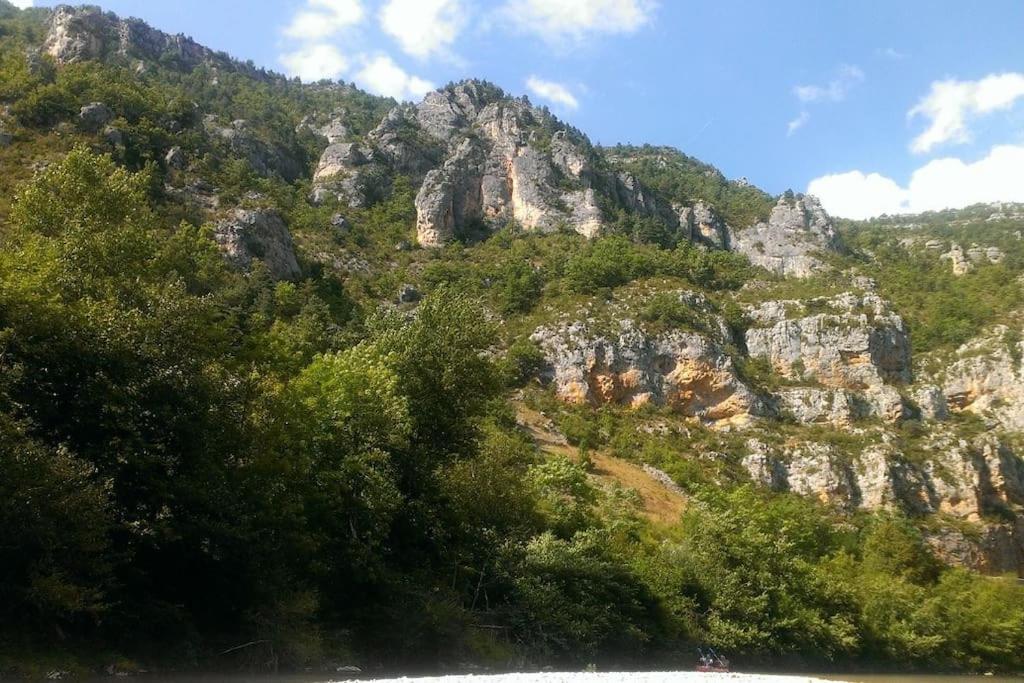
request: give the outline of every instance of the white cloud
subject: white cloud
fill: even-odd
[[[500,12],[501,17],[521,31],[534,34],[551,43],[563,42],[567,40],[578,42],[595,35],[626,34],[635,32],[650,22],[657,5],[655,0],[505,0]]]
[[[424,79],[408,74],[387,55],[378,55],[371,58],[366,58],[362,68],[355,76],[355,82],[373,93],[394,98],[398,100],[409,100],[422,98],[426,93],[434,89],[434,85]]]
[[[561,106],[570,110],[576,110],[579,106],[578,100],[566,86],[559,83],[542,79],[532,75],[526,79],[526,86],[529,91],[540,98]]]
[[[337,79],[349,69],[349,61],[337,48],[332,45],[320,43],[303,46],[292,52],[281,55],[280,59],[288,76],[298,77],[305,82],[314,82],[323,79]]]
[[[334,35],[346,28],[360,23],[365,18],[365,12],[360,0],[307,0],[306,7],[298,12],[293,18],[291,23],[284,29],[284,34],[291,38],[307,41],[321,40]]]
[[[33,6],[33,0],[10,0],[11,3],[16,7],[20,9],[25,9]]]
[[[946,142],[965,143],[971,141],[971,133],[968,127],[968,119],[997,111],[1010,109],[1018,99],[1024,97],[1024,73],[1006,73],[989,75],[977,81],[946,80],[932,83],[930,92],[908,114],[908,118],[925,117],[929,122],[928,128],[911,142],[911,150],[916,153],[927,153],[937,146]]]
[[[815,85],[799,85],[794,88],[794,93],[799,100],[804,103],[821,102],[840,102],[844,100],[851,89],[865,80],[865,73],[857,66],[842,65],[833,79],[823,86]]]
[[[887,47],[885,48],[878,48],[876,51],[876,55],[892,60],[897,61],[905,59],[907,55],[893,47]]]
[[[876,173],[867,174],[857,171],[826,176],[813,180],[808,187],[808,193],[818,196],[827,210],[834,215],[848,218],[861,219],[883,214],[912,213],[1004,201],[1024,203],[1024,145],[1003,145],[992,148],[986,157],[970,164],[954,157],[934,160],[915,171],[905,188],[891,179]]]
[[[388,0],[381,9],[379,16],[381,26],[384,32],[395,38],[405,52],[420,59],[446,54],[467,24],[467,9],[461,0]]]
[[[809,122],[810,118],[809,112],[805,110],[787,124],[787,136],[792,136]]]

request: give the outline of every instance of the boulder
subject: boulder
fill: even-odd
[[[397,299],[400,304],[409,304],[418,302],[422,297],[418,289],[414,285],[408,284],[403,284],[399,290]]]
[[[220,221],[215,227],[214,238],[230,263],[239,269],[248,270],[256,259],[262,260],[273,278],[284,280],[294,280],[299,278],[301,271],[297,261],[291,236],[282,218],[276,211],[265,209],[248,210],[236,208],[230,216]]]
[[[104,140],[110,145],[114,147],[123,147],[125,143],[124,133],[118,128],[111,126],[105,126],[103,133]]]
[[[79,123],[83,129],[90,131],[96,131],[100,129],[110,122],[114,117],[113,112],[104,104],[100,102],[94,102],[81,107],[78,118]]]

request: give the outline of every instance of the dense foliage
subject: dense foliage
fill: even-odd
[[[41,11],[17,12],[0,0],[0,100],[9,105],[15,144],[0,150],[0,575],[0,674],[152,666],[263,670],[349,664],[429,669],[469,662],[499,667],[692,664],[696,646],[709,644],[746,663],[796,665],[1018,670],[1024,666],[1024,592],[1011,582],[947,568],[933,558],[914,519],[852,514],[797,497],[749,489],[731,460],[700,457],[707,452],[733,453],[739,435],[687,426],[687,438],[637,428],[637,414],[550,406],[551,394],[530,383],[544,362],[527,332],[584,305],[594,323],[628,308],[648,329],[704,328],[709,324],[678,292],[695,289],[736,329],[745,324],[738,290],[756,274],[742,257],[675,243],[649,222],[620,215],[612,234],[589,242],[574,234],[527,235],[511,224],[483,241],[430,251],[409,248],[415,190],[405,177],[388,178],[388,194],[368,207],[310,206],[308,170],[319,144],[299,124],[310,114],[343,108],[354,136],[363,135],[392,103],[338,85],[305,86],[249,67],[185,72],[157,63],[138,75],[124,63],[57,66],[25,59],[25,48],[39,41]],[[1008,261],[953,282],[927,263],[910,261],[873,274],[910,318],[917,345],[940,348],[1018,304],[1002,282],[1019,257],[1007,244]],[[298,245],[304,278],[276,283],[259,263],[247,274],[228,268],[202,216],[174,198],[182,182],[162,160],[169,146],[182,145],[225,204],[271,206],[282,213]],[[771,207],[766,195],[665,150],[621,148],[614,161],[674,201],[711,200],[734,226],[749,225]],[[685,512],[659,521],[646,516],[635,491],[597,478],[589,452],[597,450],[665,470],[687,495]],[[293,179],[256,170],[200,128],[207,113],[222,123],[245,117],[255,140],[308,169]],[[571,443],[565,453],[544,451],[517,423],[511,393],[541,403]],[[121,145],[73,124],[80,107],[98,100],[112,109]],[[923,278],[939,290],[947,317],[916,296]],[[395,305],[394,294],[408,282],[424,295],[416,306]],[[859,250],[891,248],[865,231],[853,241]]]

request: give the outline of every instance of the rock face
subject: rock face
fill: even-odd
[[[704,334],[675,330],[652,336],[628,320],[622,322],[619,332],[614,335],[595,334],[582,322],[555,327],[542,327],[531,338],[539,344],[551,366],[549,373],[559,397],[568,402],[598,405],[613,403],[635,406],[651,403],[670,406],[682,414],[710,422],[742,425],[765,410],[757,395],[739,379],[732,361],[718,342]]]
[[[988,573],[1024,572],[1024,459],[993,435],[984,435],[969,443],[939,430],[933,438],[929,450],[933,457],[924,463],[907,458],[882,434],[861,433],[866,443],[855,455],[844,453],[829,443],[803,443],[773,446],[757,439],[748,440],[742,462],[754,482],[778,490],[788,490],[818,498],[826,503],[848,508],[901,510],[910,516],[940,513],[955,518],[978,531],[970,535],[951,527],[933,533],[928,539],[938,553],[947,560]]]
[[[1004,429],[1013,431],[1024,430],[1024,372],[1021,360],[1024,348],[1019,327],[997,325],[977,338],[963,345],[955,352],[951,361],[931,379],[940,385],[945,402],[951,410],[968,412],[988,418]]]
[[[243,270],[250,269],[255,259],[263,261],[271,275],[276,279],[293,280],[301,275],[290,233],[280,215],[274,210],[251,210],[237,209],[227,218],[218,223],[214,232],[214,238],[231,264]]]
[[[751,357],[766,359],[777,374],[790,381],[815,386],[779,391],[779,406],[802,422],[824,421],[841,424],[848,423],[859,417],[874,416],[891,421],[900,419],[904,413],[902,398],[892,384],[911,381],[910,343],[904,323],[878,295],[846,293],[832,298],[803,301],[770,301],[747,311],[752,324],[745,337],[747,350]]]
[[[782,196],[766,221],[736,232],[733,236],[732,247],[749,258],[752,263],[779,275],[797,277],[808,277],[824,269],[824,264],[815,256],[815,252],[840,250],[841,245],[833,223],[816,198],[809,196],[797,195],[792,197]]]
[[[332,144],[324,151],[315,173],[314,201],[321,202],[332,196],[355,207],[371,203],[395,173],[410,177],[418,188],[416,199],[418,241],[425,246],[436,246],[476,231],[515,220],[524,230],[548,232],[565,227],[587,236],[595,236],[605,224],[599,202],[601,197],[633,204],[639,210],[650,210],[651,202],[634,180],[595,172],[594,154],[585,138],[523,99],[510,98],[491,84],[469,81],[427,95],[419,105],[397,107],[361,143]]]
[[[699,200],[692,208],[684,209],[680,215],[680,225],[688,227],[691,241],[702,243],[712,248],[724,250],[729,250],[732,245],[732,231],[722,218],[718,215],[710,204]]]
[[[951,263],[953,274],[957,276],[961,276],[971,272],[974,268],[973,264],[966,257],[961,247],[957,244],[953,244],[950,250],[939,257],[943,260],[947,260]]]
[[[182,35],[170,35],[152,28],[139,19],[121,19],[94,6],[75,7],[60,5],[53,10],[48,20],[43,50],[59,64],[114,57],[122,57],[176,63],[183,69],[190,69],[204,62],[225,64],[231,62],[226,56],[217,54]]]

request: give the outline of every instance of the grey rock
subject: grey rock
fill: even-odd
[[[106,40],[111,29],[111,20],[97,8],[84,8],[78,9],[67,6],[59,6],[53,12],[48,20],[47,33],[43,46],[44,50],[60,64],[100,58],[103,54]]]
[[[731,248],[731,230],[710,204],[699,200],[693,207],[685,210],[680,215],[680,225],[686,224],[691,240],[716,249],[727,250]]]
[[[945,420],[949,418],[949,410],[945,395],[941,387],[934,385],[923,385],[915,389],[912,396],[920,411],[921,417],[927,420]]]
[[[0,148],[10,146],[13,142],[14,138],[13,134],[6,130],[0,127]]]
[[[965,254],[961,246],[957,244],[953,244],[949,251],[940,256],[941,259],[950,261],[953,274],[957,276],[965,275],[973,270],[974,266]]]
[[[113,112],[104,104],[100,102],[93,102],[82,107],[78,117],[80,125],[85,129],[91,131],[99,130],[114,118]]]
[[[103,132],[104,140],[110,145],[114,147],[123,147],[125,143],[124,135],[120,129],[112,126],[106,126]]]
[[[748,257],[752,263],[779,275],[790,277],[808,277],[824,269],[824,263],[816,256],[817,252],[840,250],[841,244],[833,223],[816,198],[811,196],[797,195],[791,198],[783,196],[772,211],[769,220],[733,233],[732,248]]]
[[[826,423],[837,425],[850,425],[856,420],[870,415],[872,411],[868,405],[853,392],[842,389],[830,389],[814,387],[788,387],[779,390],[773,394],[777,413],[791,417],[801,424]]]
[[[230,216],[217,224],[214,231],[214,238],[232,265],[243,270],[251,269],[254,259],[262,260],[274,279],[296,280],[301,274],[290,233],[281,217],[276,211],[264,209],[251,210],[235,209]]]
[[[322,154],[314,174],[314,180],[321,180],[333,177],[350,169],[366,164],[366,157],[355,143],[336,143],[328,146]]]
[[[341,235],[347,234],[349,230],[349,224],[343,215],[339,214],[335,214],[330,218],[330,223],[336,234]]]
[[[749,356],[767,359],[775,372],[792,381],[813,381],[827,389],[842,390],[847,394],[818,390],[782,393],[779,397],[784,408],[808,421],[830,420],[845,423],[858,416],[874,415],[890,421],[903,418],[904,410],[899,392],[887,383],[907,383],[911,381],[910,341],[903,320],[877,295],[845,293],[834,297],[801,301],[768,301],[747,311],[752,324],[745,336]]]
[[[940,514],[960,520],[958,525],[936,525],[928,534],[928,541],[942,559],[988,573],[1024,572],[1024,460],[997,436],[986,434],[969,443],[939,428],[930,439],[926,449],[932,456],[927,462],[911,461],[894,446],[895,441],[886,431],[860,434],[869,443],[851,458],[828,443],[790,442],[772,446],[757,438],[748,440],[742,463],[755,483],[780,491],[789,490],[847,508],[899,510],[912,515]],[[962,528],[974,525],[978,533],[965,536]],[[992,521],[1000,516],[1008,521]]]
[[[1024,351],[1024,345],[1007,325],[997,325],[957,349],[952,358],[931,380],[941,386],[948,408],[955,412],[966,411],[993,420],[1003,429],[1016,431],[1024,429],[1024,374],[1020,360]]]
[[[64,64],[115,56],[140,60],[135,66],[136,72],[144,70],[146,61],[173,65],[184,71],[188,71],[203,63],[229,65],[234,69],[244,71],[257,78],[268,78],[252,66],[233,61],[224,54],[211,51],[183,35],[170,35],[152,28],[139,19],[122,19],[95,6],[78,6],[59,5],[51,12],[47,22],[42,49],[59,64]]]
[[[185,169],[188,163],[187,157],[183,149],[179,146],[174,146],[165,154],[165,163],[168,168],[176,170],[181,170]]]
[[[414,285],[408,284],[403,284],[400,289],[398,295],[398,303],[407,304],[418,302],[422,297],[420,292]]]

